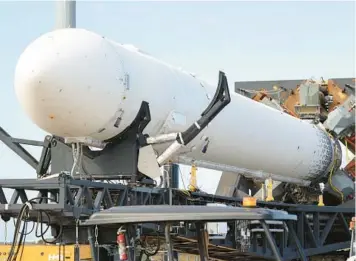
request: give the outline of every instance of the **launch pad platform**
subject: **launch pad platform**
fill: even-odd
[[[0,180],[0,212],[3,220],[8,221],[10,217],[16,218],[25,202],[31,202],[32,209],[29,213],[28,221],[38,222],[38,213],[42,214],[42,222],[52,225],[52,235],[62,244],[73,244],[77,241],[81,244],[91,243],[93,249],[100,249],[100,259],[94,259],[98,254],[94,251],[93,260],[109,260],[107,251],[109,244],[112,252],[116,244],[116,231],[119,226],[127,227],[128,238],[136,238],[141,245],[148,244],[151,248],[162,247],[166,241],[164,226],[169,223],[172,249],[180,253],[201,254],[199,245],[204,233],[198,228],[209,222],[227,222],[228,231],[225,237],[220,239],[210,239],[205,242],[209,257],[221,260],[291,260],[295,259],[306,260],[308,256],[330,253],[350,247],[351,235],[348,225],[354,215],[355,208],[309,206],[257,201],[257,208],[246,208],[242,206],[242,199],[217,196],[199,192],[189,192],[171,188],[130,187],[126,185],[112,184],[96,181],[76,180],[64,175],[57,178],[45,179]],[[38,196],[33,201],[28,197],[26,191],[38,191]],[[3,189],[13,189],[10,201],[6,198]],[[205,206],[210,203],[221,203],[231,207],[217,207]],[[97,246],[87,238],[93,238],[97,227]],[[240,233],[249,230],[250,235],[244,238]],[[77,225],[79,235],[75,233]],[[204,211],[198,211],[204,206]],[[111,213],[110,219],[106,213]],[[79,227],[77,221],[81,221]],[[210,260],[203,256],[205,260]]]

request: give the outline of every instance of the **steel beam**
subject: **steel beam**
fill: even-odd
[[[22,147],[19,143],[22,140],[17,139],[13,140],[13,139],[1,126],[0,129],[0,139],[3,143],[20,157],[33,168],[37,170],[38,162],[27,150]],[[30,142],[36,143],[36,145],[34,146],[39,146],[40,143],[37,144],[35,140]],[[26,140],[28,144],[30,141]]]

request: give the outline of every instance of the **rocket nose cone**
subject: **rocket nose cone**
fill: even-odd
[[[101,36],[83,29],[61,29],[43,35],[30,44],[21,55],[16,66],[15,77],[15,91],[19,102],[26,113],[37,126],[52,134],[60,136],[70,136],[74,137],[85,136],[98,132],[101,126],[105,125],[117,110],[118,105],[117,100],[113,101],[111,97],[119,97],[124,87],[118,82],[113,81],[105,84],[105,79],[118,79],[123,73],[120,67],[120,61],[118,56],[109,45]]]

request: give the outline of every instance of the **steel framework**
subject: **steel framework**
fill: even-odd
[[[8,221],[10,217],[17,217],[19,211],[23,204],[29,201],[26,191],[37,191],[38,195],[33,202],[33,210],[29,219],[36,222],[38,211],[46,211],[51,215],[50,225],[57,227],[62,224],[67,232],[73,231],[75,227],[75,219],[86,220],[95,212],[117,206],[150,205],[168,205],[170,201],[175,205],[205,205],[209,203],[221,203],[232,206],[241,206],[241,198],[227,198],[209,194],[184,192],[177,189],[164,188],[132,187],[125,185],[83,180],[75,180],[65,174],[56,178],[41,180],[34,179],[16,180],[0,180],[0,212],[3,220]],[[273,258],[273,253],[268,243],[268,237],[262,236],[268,231],[272,231],[270,239],[277,247],[282,260],[291,260],[302,256],[301,260],[307,260],[306,257],[332,252],[349,247],[351,238],[348,224],[354,214],[354,208],[306,206],[266,202],[257,202],[258,207],[272,209],[284,210],[289,213],[297,215],[298,221],[288,221],[284,223],[270,224],[249,224],[251,232],[250,248],[242,251],[239,239],[239,228],[237,222],[229,222],[227,237],[222,240],[211,240],[209,250],[209,256],[222,258],[226,260],[237,260],[236,251],[244,255],[251,255],[266,258]],[[177,230],[177,237],[173,238],[175,249],[181,252],[198,254],[198,246],[187,242],[196,242],[196,233],[184,227]],[[73,233],[63,233],[63,242],[74,243]],[[80,232],[80,243],[87,243],[86,229]],[[10,200],[6,199],[3,189],[14,189]],[[105,235],[106,240],[112,240],[108,233],[104,228],[100,228],[101,234]],[[103,236],[99,236],[100,240],[105,243]],[[51,198],[53,203],[49,202],[47,198]],[[44,218],[43,222],[49,222]]]

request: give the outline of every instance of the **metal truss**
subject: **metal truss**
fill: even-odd
[[[115,206],[140,205],[159,205],[171,203],[175,205],[204,205],[208,203],[222,203],[238,207],[241,203],[241,198],[229,198],[201,193],[190,193],[174,189],[142,187],[131,187],[126,185],[84,180],[75,180],[64,174],[56,178],[40,180],[35,179],[13,180],[9,179],[0,180],[0,211],[3,220],[7,221],[11,217],[16,217],[23,204],[31,199],[27,195],[27,191],[38,191],[38,196],[32,201],[33,209],[30,220],[36,221],[37,216],[36,211],[47,211],[51,216],[52,225],[62,224],[69,228],[73,228],[77,219],[85,220],[95,212]],[[349,247],[351,238],[348,224],[354,214],[354,208],[328,207],[308,206],[266,202],[258,202],[258,206],[282,210],[298,215],[298,222],[292,221],[277,223],[267,223],[248,224],[251,234],[248,247],[243,249],[237,232],[242,228],[235,222],[228,222],[228,233],[225,239],[219,240],[211,240],[210,244],[215,246],[209,248],[209,256],[215,256],[227,260],[239,260],[238,257],[251,256],[258,256],[262,258],[271,258],[275,256],[271,247],[271,243],[276,246],[281,260],[290,260],[298,258],[305,261],[307,257],[331,252]],[[182,252],[191,253],[197,253],[198,249],[194,244],[188,244],[187,241],[196,240],[196,233],[183,228],[178,230],[177,237],[173,237],[174,248]],[[14,189],[10,200],[5,199],[3,188]]]
[[[140,205],[159,205],[168,203],[168,189],[162,189],[143,187],[132,187],[120,184],[114,184],[102,182],[86,180],[76,180],[67,175],[63,174],[56,178],[52,178],[40,180],[36,179],[6,179],[0,180],[0,213],[3,220],[7,220],[11,217],[16,217],[23,204],[29,201],[33,203],[33,215],[29,220],[35,221],[37,215],[36,211],[45,211],[58,218],[51,219],[54,223],[59,223],[67,225],[74,225],[77,219],[86,219],[95,212],[115,206]],[[7,200],[3,189],[13,189],[11,200]],[[28,198],[28,191],[37,191],[38,195],[34,199]]]
[[[44,147],[48,146],[48,139],[44,139],[46,140],[44,142],[32,140],[23,139],[19,139],[11,137],[1,126],[0,129],[0,141],[1,141],[10,149],[14,152],[27,163],[33,168],[39,172],[41,172],[40,167],[41,166],[40,162],[31,155],[22,145],[28,145],[35,146]],[[42,160],[42,155],[41,158]]]
[[[271,224],[267,222],[268,230],[272,231],[273,240],[274,244],[278,247],[282,260],[290,260],[299,258],[302,260],[307,260],[307,256],[313,256],[333,252],[341,249],[345,249],[349,248],[351,240],[351,233],[348,225],[355,213],[355,209],[351,208],[332,206],[322,207],[310,205],[298,205],[273,202],[257,202],[257,207],[266,207],[272,209],[284,210],[291,214],[297,215],[297,222],[293,221],[282,222],[278,224]],[[268,243],[268,237],[265,233],[266,226],[261,225],[251,227],[250,223],[251,236],[250,245],[247,251],[266,258],[271,258],[274,256]],[[205,195],[201,193],[191,193],[189,198],[184,199],[186,204],[222,203],[235,206],[241,206],[241,198],[231,198],[213,195]],[[230,222],[228,234],[222,245],[235,250],[239,245],[235,231],[237,225]],[[213,240],[214,244],[221,245],[220,240]]]

